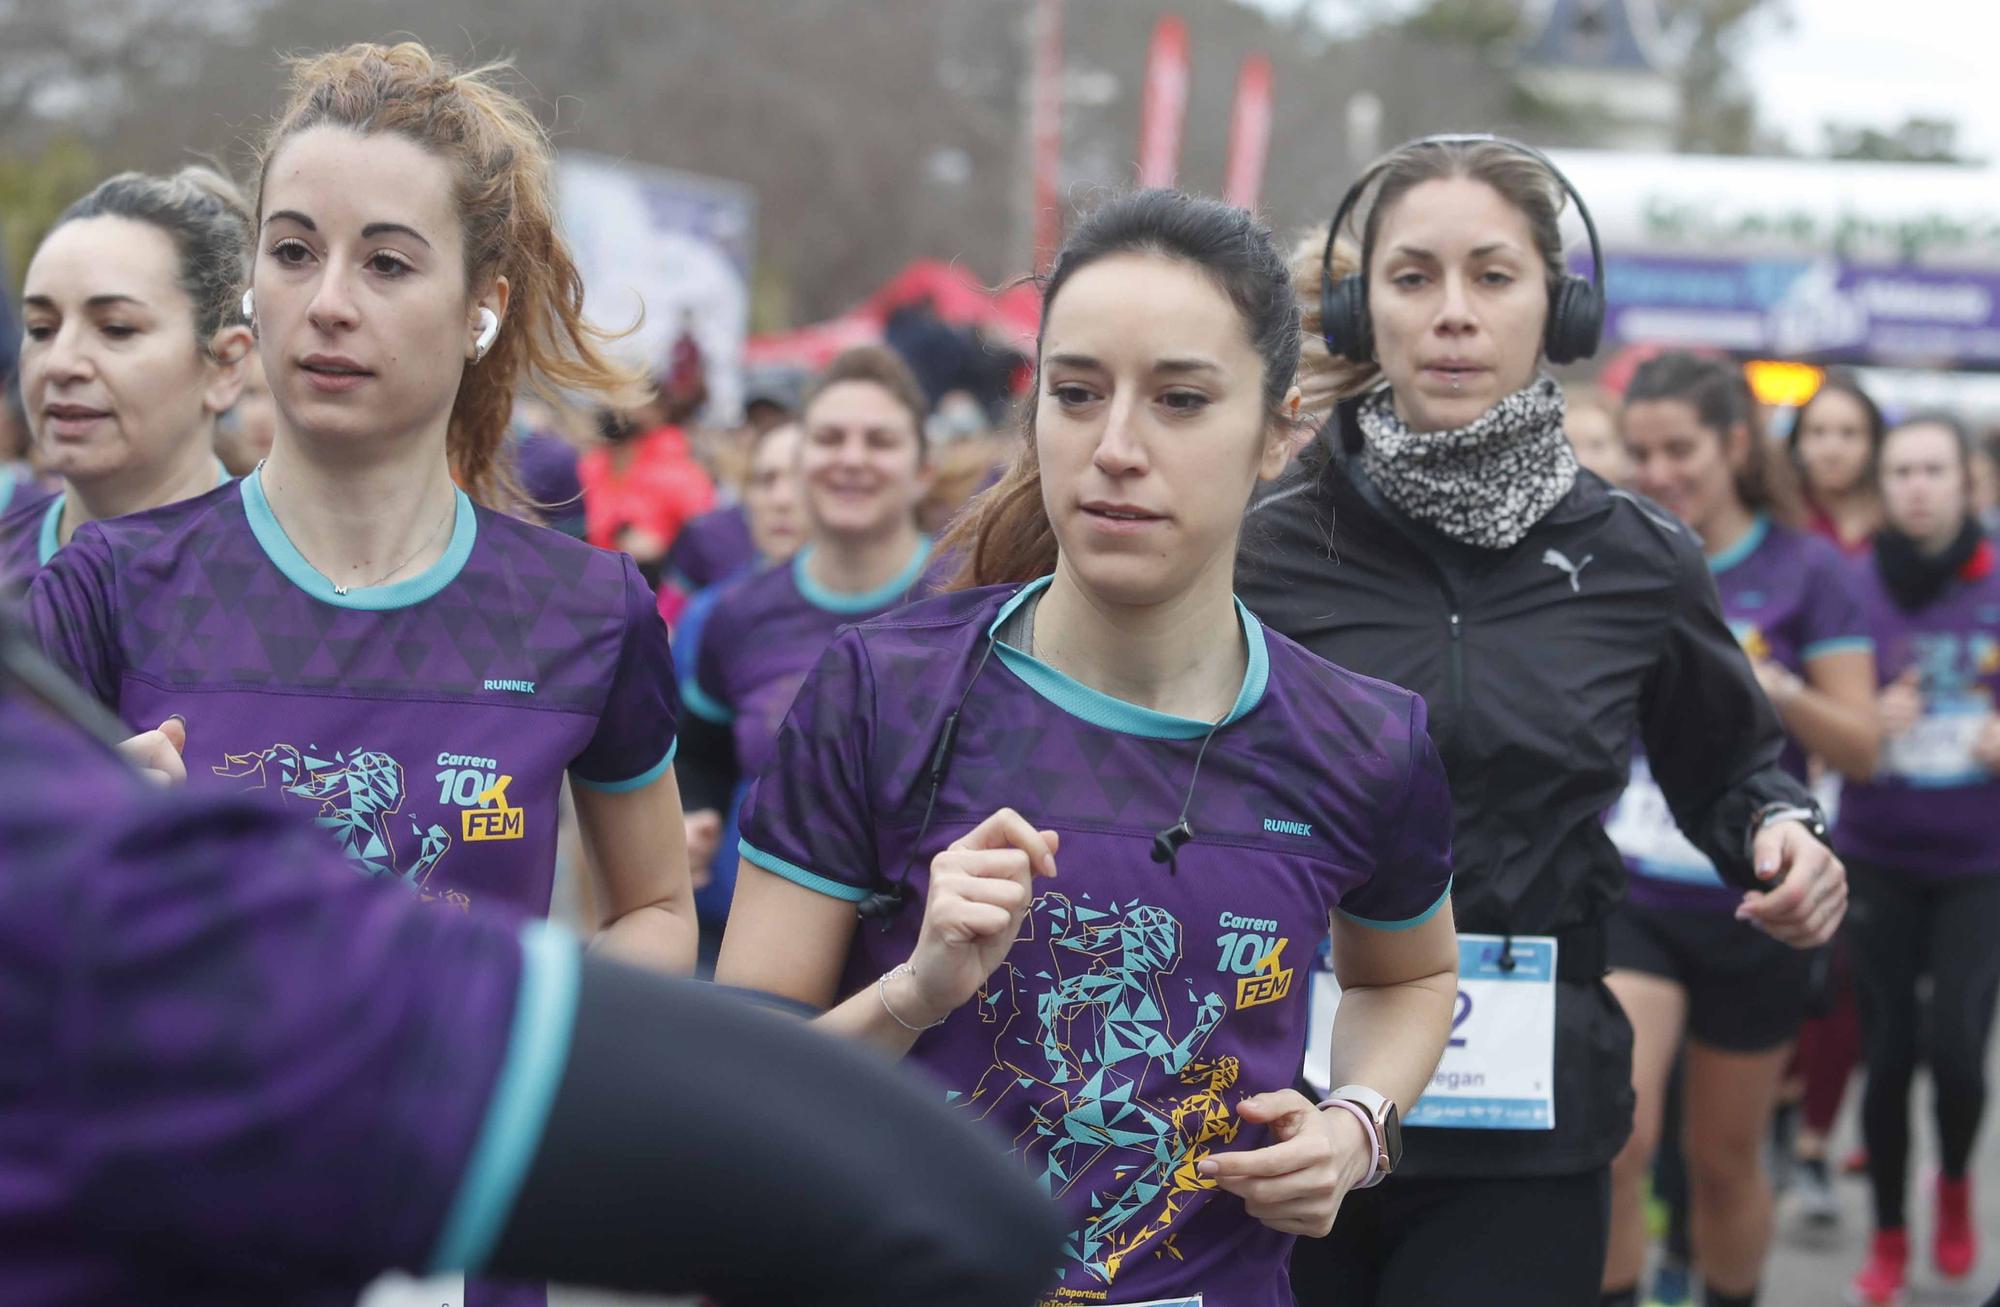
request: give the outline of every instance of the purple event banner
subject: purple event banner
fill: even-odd
[[[1833,258],[1716,260],[1661,256],[1609,256],[1605,276],[1608,304],[1606,340],[1618,344],[1646,343],[1714,347],[1745,353],[1841,362],[1916,362],[2000,366],[2000,272],[1848,264]]]

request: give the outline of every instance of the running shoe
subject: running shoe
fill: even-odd
[[[1839,1226],[1840,1216],[1838,1197],[1831,1183],[1825,1159],[1817,1158],[1801,1159],[1798,1164],[1789,1201],[1801,1222],[1812,1229],[1829,1230]]]
[[[1906,1230],[1877,1231],[1873,1237],[1869,1258],[1852,1283],[1849,1300],[1861,1307],[1895,1307],[1903,1302],[1908,1260],[1908,1238]]]
[[[1692,1299],[1692,1282],[1688,1265],[1672,1258],[1663,1258],[1654,1273],[1646,1307],[1688,1307]]]
[[[1935,1267],[1945,1278],[1956,1281],[1969,1275],[1978,1259],[1977,1235],[1972,1218],[1972,1184],[1969,1176],[1955,1180],[1941,1174],[1938,1178],[1936,1192],[1936,1218],[1933,1247]]]

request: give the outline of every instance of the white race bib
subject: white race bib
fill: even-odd
[[[1948,788],[1984,782],[1991,774],[1974,758],[1974,746],[1993,708],[1984,696],[1957,696],[1949,698],[1936,698],[1926,703],[1924,714],[1905,732],[1884,741],[1883,770],[1918,788]]]
[[[1724,883],[1706,856],[1688,840],[1676,824],[1663,793],[1643,758],[1634,758],[1628,786],[1607,823],[1606,831],[1621,853],[1643,873],[1656,878],[1706,885],[1720,885]]]
[[[1406,1125],[1474,1129],[1553,1130],[1555,1121],[1553,1080],[1557,942],[1553,937],[1515,936],[1512,942],[1513,970],[1504,972],[1498,964],[1504,942],[1501,936],[1469,934],[1459,936],[1459,986],[1449,1043],[1428,1088],[1404,1119]],[[1332,973],[1320,970],[1313,975],[1306,1077],[1322,1099],[1330,1092],[1331,1035],[1340,992]]]

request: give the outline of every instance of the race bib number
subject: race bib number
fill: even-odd
[[[1504,942],[1498,935],[1460,935],[1459,987],[1447,1047],[1426,1091],[1404,1119],[1407,1125],[1469,1129],[1552,1130],[1555,1124],[1554,1079],[1556,941],[1551,937],[1516,936],[1512,942],[1513,969],[1504,971],[1499,963]],[[1330,1093],[1331,1037],[1340,991],[1330,970],[1314,973],[1307,1056],[1307,1079],[1321,1098]]]
[[[1628,786],[1606,825],[1607,833],[1619,850],[1641,873],[1655,878],[1707,885],[1724,884],[1711,863],[1677,826],[1663,793],[1643,758],[1634,758]]]
[[[1916,788],[1945,788],[1975,784],[1988,779],[1991,774],[1974,758],[1974,747],[1993,709],[1985,697],[1961,696],[1931,700],[1922,716],[1906,732],[1885,741],[1883,769]]]

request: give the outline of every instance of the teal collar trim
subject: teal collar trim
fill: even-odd
[[[38,562],[46,567],[60,546],[58,537],[61,517],[66,503],[66,492],[57,494],[51,502],[43,517],[38,537]],[[233,478],[218,458],[216,465],[218,476],[216,487],[227,485]]]
[[[1738,565],[1753,554],[1765,542],[1771,523],[1767,514],[1758,513],[1749,531],[1733,545],[1719,553],[1709,556],[1707,561],[1712,574],[1720,574]]]
[[[47,566],[59,548],[59,526],[66,502],[66,493],[58,493],[50,501],[43,515],[38,536],[37,547],[38,561],[41,566]]]
[[[273,515],[261,487],[261,467],[240,480],[239,492],[251,530],[266,555],[287,579],[314,599],[332,606],[373,612],[403,608],[428,600],[455,579],[468,561],[476,538],[476,514],[467,494],[456,489],[455,519],[451,537],[443,556],[425,572],[392,584],[351,590],[343,594],[301,555]]]
[[[1034,691],[1067,713],[1109,730],[1153,739],[1198,739],[1208,734],[1215,723],[1160,712],[1127,702],[1091,688],[1013,646],[998,641],[995,649],[1002,663]],[[1234,600],[1248,650],[1246,673],[1238,695],[1223,725],[1231,724],[1253,710],[1263,698],[1269,675],[1268,650],[1263,626],[1239,600]],[[1048,587],[1053,577],[1043,577],[1024,586],[1003,605],[986,632],[993,640],[1023,603]]]
[[[918,581],[931,556],[934,542],[927,536],[920,536],[918,547],[905,567],[888,582],[872,590],[855,593],[833,591],[816,582],[810,575],[808,563],[816,548],[810,544],[802,548],[793,556],[792,573],[795,586],[803,598],[814,607],[834,614],[859,614],[896,606]]]

